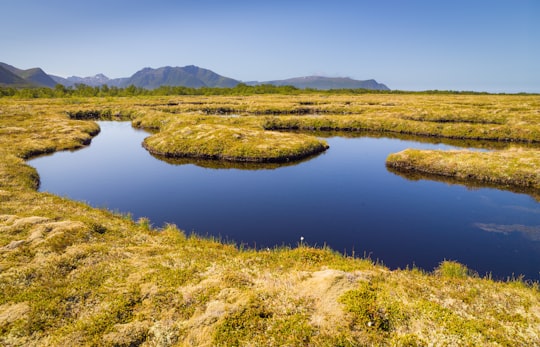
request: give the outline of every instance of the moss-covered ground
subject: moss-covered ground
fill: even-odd
[[[309,128],[326,129],[314,126],[312,120],[323,116],[344,126],[330,128],[350,130],[349,120],[370,119],[372,125],[363,130],[377,130],[376,124],[391,122],[416,125],[406,133],[414,133],[424,122],[446,134],[453,125],[472,133],[505,134],[501,140],[538,142],[539,100],[537,96],[370,95],[357,96],[338,95],[223,97],[174,97],[16,100],[0,98],[0,345],[67,346],[418,346],[540,346],[540,292],[537,284],[524,282],[518,278],[499,281],[479,277],[461,264],[445,260],[432,273],[413,268],[392,271],[367,259],[352,259],[328,249],[312,248],[305,244],[259,251],[242,249],[234,245],[186,234],[171,224],[157,231],[146,218],[134,221],[129,217],[38,191],[39,175],[23,161],[34,155],[85,146],[100,129],[91,119],[130,119],[135,126],[155,129],[155,136],[187,128],[238,128],[261,132],[281,121],[298,119]],[[522,162],[535,163],[528,155],[538,153],[535,148],[525,150],[503,149],[492,153],[523,152]]]

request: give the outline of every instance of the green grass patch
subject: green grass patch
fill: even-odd
[[[214,333],[212,344],[216,346],[243,346],[247,345],[262,346],[283,346],[287,345],[302,346],[309,346],[315,331],[309,322],[309,316],[302,299],[290,303],[291,309],[286,312],[279,312],[272,307],[272,297],[265,294],[256,294],[251,297],[247,303],[225,316],[217,326]]]

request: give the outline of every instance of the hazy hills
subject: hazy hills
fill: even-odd
[[[35,68],[24,70],[19,69],[15,67],[4,63],[0,63],[0,68],[2,68],[0,75],[0,85],[15,86],[22,85],[22,87],[41,86],[50,87],[54,87],[57,83],[48,75],[40,68]],[[9,72],[10,74],[6,73]],[[15,77],[14,79],[13,74]]]
[[[126,85],[132,85],[148,89],[154,89],[163,85],[174,86],[182,86],[198,88],[199,87],[233,87],[240,83],[239,81],[219,75],[212,71],[195,66],[190,65],[183,67],[162,67],[157,69],[145,68],[137,72],[126,81]]]
[[[31,86],[33,86],[32,85],[21,77],[11,72],[11,71],[0,65],[0,86],[26,87]]]
[[[64,78],[57,76],[51,75],[52,79],[57,83],[61,84],[67,87],[73,86],[77,84],[84,84],[90,86],[100,86],[106,84],[110,86],[118,86],[118,81],[109,79],[108,77],[102,74],[98,74],[94,76],[84,77],[73,76]]]
[[[147,89],[154,89],[163,86],[182,86],[195,88],[206,87],[216,87],[229,88],[238,85],[241,81],[220,75],[210,70],[192,65],[181,67],[161,67],[156,69],[147,67],[138,71],[130,77],[111,79],[102,74],[86,77],[73,76],[65,78],[59,76],[49,75],[39,68],[24,70],[19,69],[4,63],[0,63],[0,86],[8,86],[17,88],[32,87],[53,87],[57,84],[61,84],[67,87],[72,87],[78,84],[84,84],[90,86],[99,86],[104,85],[120,87],[134,86]],[[251,85],[270,84],[278,86],[290,85],[302,89],[306,88],[317,89],[359,89],[390,90],[387,86],[379,83],[372,79],[363,81],[349,78],[344,78],[313,76],[300,77],[282,80],[275,80],[262,82],[254,81],[245,83]]]
[[[69,87],[75,86],[77,84],[83,84],[91,86],[97,86],[106,85],[120,87],[125,87],[132,85],[147,89],[153,89],[163,86],[183,86],[196,88],[203,87],[233,87],[240,83],[240,81],[222,76],[210,70],[191,65],[183,67],[162,67],[157,69],[149,68],[145,68],[137,72],[130,77],[126,78],[110,79],[101,73],[94,76],[84,77],[73,76],[65,78],[59,76],[47,75],[42,69],[38,68],[23,70],[14,67],[4,63],[0,63],[0,85],[14,87],[18,88],[23,87],[54,87],[57,83]]]
[[[75,76],[64,78],[56,76],[52,76],[55,81],[66,86],[73,86],[77,84],[85,84],[91,86],[110,85],[108,86],[125,87],[132,85],[147,89],[154,89],[163,86],[183,86],[196,88],[203,87],[234,87],[240,82],[236,80],[222,76],[210,70],[191,65],[183,67],[172,67],[168,66],[155,69],[148,67],[138,71],[130,77],[126,78],[110,79],[106,76],[102,74],[88,77],[79,77]]]
[[[355,80],[350,78],[334,77],[310,76],[305,77],[299,77],[281,80],[276,80],[264,82],[251,82],[248,84],[270,84],[278,86],[291,85],[301,89],[309,88],[314,89],[328,90],[329,89],[361,89],[384,90],[390,90],[387,86],[379,83],[372,79],[368,80]]]

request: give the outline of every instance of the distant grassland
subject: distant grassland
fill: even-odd
[[[131,217],[37,191],[39,174],[24,161],[33,155],[83,147],[100,131],[95,119],[130,120],[134,126],[153,130],[146,140],[167,153],[185,145],[182,132],[191,132],[185,141],[214,134],[214,140],[189,145],[207,154],[205,145],[222,146],[225,151],[231,139],[219,139],[222,134],[230,134],[235,141],[253,134],[256,139],[243,150],[265,144],[270,129],[309,129],[313,134],[282,133],[286,142],[317,140],[315,129],[417,134],[468,139],[470,144],[485,148],[490,142],[476,142],[476,138],[498,140],[495,152],[408,151],[394,155],[406,172],[423,170],[431,174],[460,177],[463,181],[492,182],[503,176],[505,184],[523,185],[538,192],[538,127],[540,123],[540,100],[538,96],[376,94],[334,95],[328,93],[303,95],[199,96],[116,98],[17,99],[0,98],[0,345],[75,346],[364,346],[540,346],[540,292],[537,283],[527,283],[517,278],[502,282],[480,277],[461,264],[446,260],[430,273],[415,268],[392,271],[367,259],[352,259],[328,249],[311,248],[305,243],[268,250],[244,250],[230,244],[186,234],[171,224],[156,230],[146,218],[134,222]],[[507,147],[505,141],[529,143],[526,148]],[[219,168],[223,161],[196,162]]]

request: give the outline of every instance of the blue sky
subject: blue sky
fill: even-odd
[[[103,73],[111,78],[127,77],[144,67],[199,65],[222,75],[245,81],[279,79],[311,75],[350,77],[357,79],[375,79],[393,89],[410,90],[440,89],[500,92],[540,92],[540,0],[460,0],[446,1],[384,0],[284,1],[150,0],[99,0],[87,1],[65,0],[2,0],[0,16],[0,61],[22,68],[41,67],[48,73],[65,77],[73,75],[88,76]]]

